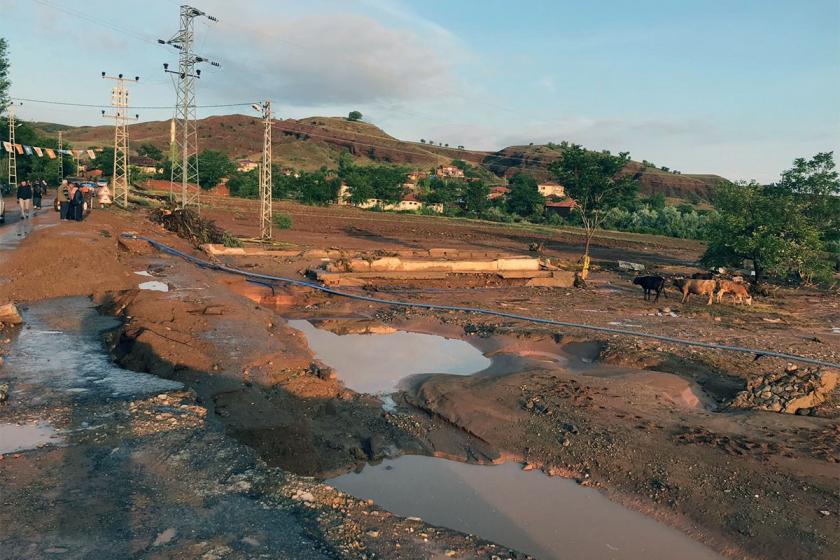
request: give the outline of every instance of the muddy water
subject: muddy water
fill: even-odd
[[[337,375],[349,389],[362,393],[383,394],[394,392],[402,379],[414,374],[429,373],[441,373],[467,375],[483,370],[491,365],[491,361],[479,350],[465,341],[432,335],[400,331],[384,334],[355,334],[339,335],[316,327],[307,320],[290,320],[289,325],[303,333],[317,358],[334,369]]]
[[[508,463],[496,466],[480,466],[421,456],[406,456],[374,466],[367,466],[361,473],[344,475],[328,481],[331,485],[360,499],[372,499],[380,506],[398,515],[419,517],[430,523],[477,535],[542,559],[653,560],[661,559],[702,560],[720,559],[718,555],[678,531],[612,502],[593,489],[584,488],[569,480],[548,477],[539,471],[522,471],[518,464]]]
[[[25,450],[33,449],[39,446],[50,444],[57,444],[62,442],[62,438],[56,434],[53,428],[48,424],[44,422],[32,424],[0,424],[0,455]]]
[[[154,393],[180,388],[182,384],[146,374],[124,370],[112,363],[101,338],[101,332],[119,325],[116,319],[98,314],[89,298],[72,297],[49,300],[32,305],[21,312],[25,325],[11,345],[5,370],[16,384],[36,383],[63,392],[74,394],[80,398],[93,394],[117,397]],[[17,392],[26,390],[20,387],[12,387]]]

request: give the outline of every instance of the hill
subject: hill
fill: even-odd
[[[298,169],[313,170],[323,166],[334,167],[342,151],[348,151],[359,164],[382,162],[406,165],[417,168],[430,168],[459,159],[484,168],[501,177],[510,177],[521,171],[528,172],[541,181],[550,179],[549,165],[562,156],[562,146],[558,144],[513,146],[494,152],[467,150],[399,140],[372,124],[343,118],[318,116],[301,119],[276,120],[273,138],[273,155],[275,163]],[[259,159],[263,132],[262,123],[258,118],[244,115],[210,116],[197,122],[200,147],[220,151],[235,159]],[[664,171],[633,162],[625,169],[640,180],[642,194],[663,193],[669,197],[683,199],[710,199],[716,185],[725,179],[717,175],[705,174],[685,175]],[[110,145],[113,137],[113,126],[67,127],[51,123],[39,123],[39,128],[45,135],[54,136],[63,129],[65,141],[77,149]],[[132,146],[149,143],[165,151],[169,148],[170,120],[138,123],[128,126]]]

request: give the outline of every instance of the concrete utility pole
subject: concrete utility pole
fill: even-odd
[[[9,104],[7,111],[8,115],[9,139],[12,148],[8,158],[8,179],[9,187],[14,191],[17,187],[16,153],[15,138],[15,134],[16,124],[15,119],[14,104]]]
[[[262,112],[264,127],[264,134],[262,163],[260,169],[259,185],[260,203],[260,239],[265,240],[272,240],[272,220],[273,216],[272,207],[272,121],[271,101],[267,100],[260,105],[251,105],[256,110]]]
[[[59,184],[64,178],[64,162],[62,150],[63,150],[63,140],[62,131],[58,131],[58,160],[59,158],[58,167],[58,174]]]
[[[113,118],[115,122],[114,153],[112,184],[115,203],[124,208],[128,208],[128,195],[130,180],[130,171],[128,163],[128,143],[129,139],[126,124],[126,120],[137,120],[140,116],[128,117],[126,113],[129,105],[129,91],[125,84],[127,79],[121,73],[117,76],[109,76],[102,72],[102,78],[116,81],[117,85],[112,89],[112,104],[115,109],[114,114],[106,114],[103,109],[102,116],[109,118]],[[133,81],[138,82],[140,77],[135,76]]]
[[[200,78],[201,71],[195,68],[196,63],[208,62],[217,67],[221,65],[192,53],[194,34],[194,18],[205,16],[212,21],[218,20],[202,11],[187,5],[181,5],[180,10],[180,29],[173,37],[166,41],[159,39],[159,44],[169,44],[179,51],[179,71],[170,70],[168,64],[163,64],[165,72],[173,74],[177,93],[175,116],[177,128],[175,136],[178,155],[172,162],[170,186],[170,199],[175,186],[179,181],[181,186],[180,207],[194,206],[200,209],[199,171],[197,158],[198,150],[196,111],[195,81]],[[191,183],[197,186],[192,194],[187,186]]]

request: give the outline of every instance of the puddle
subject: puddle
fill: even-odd
[[[404,456],[375,466],[367,466],[361,473],[343,475],[327,482],[334,487],[362,499],[372,499],[380,506],[398,515],[419,517],[430,523],[473,534],[543,559],[579,559],[650,560],[679,558],[683,560],[721,559],[717,554],[678,531],[611,501],[594,489],[581,487],[571,480],[548,477],[540,471],[522,471],[518,464],[508,463],[496,466],[480,466],[421,456]]]
[[[348,388],[360,393],[384,394],[396,391],[400,380],[415,374],[428,373],[441,373],[461,375],[470,375],[491,366],[491,361],[479,350],[465,341],[433,335],[400,331],[384,334],[355,334],[339,335],[316,327],[307,320],[290,320],[289,325],[303,333],[317,358],[335,370],[338,376]]]
[[[163,282],[159,281],[149,281],[147,282],[140,283],[138,287],[142,290],[158,291],[163,292],[168,292],[169,288],[167,284]]]
[[[125,370],[112,363],[100,337],[103,331],[116,327],[120,323],[116,318],[98,315],[90,299],[79,297],[49,300],[35,304],[22,311],[25,326],[11,344],[3,373],[18,382],[43,385],[81,397],[85,395],[130,396],[161,392],[181,388],[181,383],[159,378],[153,375]]]
[[[56,434],[53,428],[46,423],[20,425],[16,424],[0,424],[0,455],[10,453],[32,449],[49,444],[57,444],[62,443],[62,438]]]

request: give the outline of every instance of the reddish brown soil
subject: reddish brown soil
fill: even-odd
[[[276,309],[253,303],[271,292],[218,272],[198,269],[177,258],[160,255],[141,245],[118,246],[117,237],[122,230],[141,231],[187,251],[187,244],[135,215],[96,211],[86,223],[61,225],[34,233],[3,261],[3,276],[14,280],[0,286],[0,300],[32,301],[56,295],[91,294],[126,321],[112,343],[120,364],[186,382],[229,434],[252,447],[270,463],[301,474],[330,474],[382,456],[391,445],[408,452],[435,453],[483,462],[509,457],[601,487],[612,497],[667,521],[734,557],[834,558],[840,551],[840,502],[836,492],[840,439],[837,397],[816,410],[818,416],[789,416],[764,412],[721,412],[718,408],[744,386],[747,375],[785,367],[777,361],[667,344],[446,313],[400,309],[336,298],[300,289],[279,291]],[[636,260],[664,270],[688,269],[703,247],[671,239],[608,235],[597,240],[596,269],[586,290],[515,287],[491,278],[468,287],[456,280],[378,285],[370,288],[388,297],[476,306],[606,326],[618,322],[648,332],[783,351],[840,362],[840,335],[832,332],[840,306],[836,296],[816,291],[783,289],[751,306],[679,304],[672,295],[656,304],[645,302],[627,274],[616,270],[615,259]],[[489,353],[505,349],[534,354],[515,369],[492,376],[430,377],[406,396],[397,414],[383,414],[376,399],[347,391],[316,364],[304,341],[287,327],[281,317],[361,317],[411,329],[464,337],[474,332],[476,346]],[[554,233],[490,224],[282,204],[279,208],[292,214],[294,226],[276,237],[296,247],[378,251],[440,247],[523,252],[534,239],[547,239],[545,254],[571,267],[579,251],[575,233]],[[318,261],[243,257],[227,261],[237,267],[295,277]],[[170,293],[136,291],[133,271],[147,268],[171,285]],[[206,213],[239,234],[254,231],[233,205],[226,210]],[[545,351],[567,357],[572,368],[535,361]],[[43,281],[41,267],[57,277],[62,267],[73,267],[72,281]],[[699,392],[706,407],[689,407],[685,388]],[[596,372],[575,357],[593,358],[592,348],[602,349]],[[49,254],[64,251],[63,266],[51,264]]]

